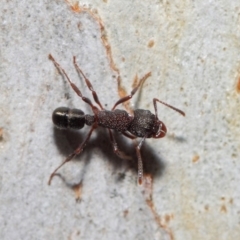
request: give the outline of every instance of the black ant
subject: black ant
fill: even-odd
[[[78,109],[72,109],[65,107],[60,107],[54,110],[52,117],[53,122],[55,126],[64,129],[70,128],[73,129],[79,129],[83,128],[85,124],[92,127],[84,140],[74,152],[68,156],[62,164],[56,168],[50,176],[48,183],[50,186],[52,178],[56,175],[56,172],[66,163],[73,159],[76,155],[80,154],[90,138],[93,131],[99,126],[109,129],[108,130],[111,142],[113,147],[114,153],[121,157],[124,155],[118,148],[117,144],[111,130],[115,130],[121,133],[125,136],[131,139],[134,139],[138,137],[142,138],[136,149],[138,161],[138,183],[142,185],[143,177],[143,166],[140,149],[146,138],[162,138],[166,135],[167,129],[164,123],[158,119],[157,102],[159,102],[176,111],[182,115],[185,116],[184,112],[170,105],[155,98],[153,99],[153,103],[155,111],[155,115],[148,110],[139,109],[133,110],[133,116],[124,110],[116,109],[118,105],[130,100],[137,91],[146,77],[143,77],[129,95],[121,98],[116,102],[110,111],[103,108],[92,85],[77,64],[75,55],[73,58],[73,63],[78,73],[82,75],[88,87],[92,94],[94,100],[100,108],[94,106],[89,98],[84,97],[79,89],[70,79],[63,68],[56,61],[50,54],[48,59],[52,60],[58,70],[65,76],[72,88],[81,99],[92,107],[93,115],[86,114],[82,111]]]

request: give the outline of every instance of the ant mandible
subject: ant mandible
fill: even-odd
[[[141,79],[135,88],[131,91],[130,95],[120,98],[114,105],[110,111],[103,108],[95,91],[91,83],[76,63],[76,56],[73,57],[73,63],[78,73],[83,76],[87,86],[92,93],[93,98],[95,102],[99,107],[93,105],[90,99],[83,96],[79,89],[70,79],[63,68],[56,61],[49,53],[49,59],[52,60],[57,69],[63,74],[77,95],[92,108],[93,115],[86,114],[82,111],[78,109],[72,109],[65,107],[60,107],[54,110],[52,117],[53,122],[55,126],[64,129],[70,128],[73,129],[79,129],[83,128],[85,124],[92,127],[91,128],[84,140],[73,153],[69,155],[61,165],[56,168],[50,176],[48,183],[50,186],[52,178],[56,175],[56,172],[66,163],[73,159],[77,155],[81,153],[89,140],[93,131],[99,126],[109,129],[108,130],[114,153],[122,158],[124,154],[118,149],[117,143],[113,135],[112,130],[115,130],[121,133],[125,136],[131,139],[142,138],[140,142],[136,148],[136,152],[138,160],[138,182],[141,186],[143,179],[143,165],[140,150],[146,138],[162,138],[166,135],[167,129],[164,123],[158,119],[157,102],[159,102],[185,116],[184,112],[170,105],[155,98],[153,99],[153,103],[155,111],[155,115],[148,110],[139,109],[133,110],[133,116],[124,110],[116,109],[118,105],[130,100],[137,91],[145,79],[145,76]]]

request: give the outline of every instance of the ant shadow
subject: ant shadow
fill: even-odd
[[[95,130],[96,132],[96,136],[88,142],[84,149],[84,158],[81,153],[75,157],[72,161],[84,161],[84,169],[81,170],[81,176],[80,178],[82,183],[86,170],[91,159],[92,153],[93,152],[89,150],[96,148],[100,150],[104,154],[103,160],[108,162],[113,166],[115,178],[115,182],[120,182],[124,180],[125,176],[125,173],[121,171],[119,173],[119,169],[128,169],[132,171],[136,174],[136,180],[138,169],[137,158],[134,141],[130,141],[130,140],[119,133],[113,131],[114,136],[116,140],[120,151],[124,152],[125,155],[129,156],[131,160],[121,158],[114,153],[111,142],[109,138],[108,131],[100,127]],[[62,154],[66,157],[74,151],[84,139],[87,133],[83,134],[81,131],[67,130],[59,129],[54,127],[54,135],[55,143]],[[161,177],[166,166],[161,155],[157,154],[155,150],[147,144],[147,138],[141,149],[141,153],[142,157],[144,174],[149,174],[153,176],[153,178],[159,178]],[[61,174],[57,172],[55,176],[59,176],[62,180],[68,187],[73,188],[76,184],[71,183],[67,181],[65,177]],[[61,162],[65,159],[60,159]]]

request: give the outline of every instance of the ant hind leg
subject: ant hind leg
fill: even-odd
[[[70,79],[65,71],[60,65],[53,57],[50,53],[49,55],[49,59],[53,62],[55,66],[59,71],[60,73],[64,75],[72,88],[78,96],[82,98],[82,100],[88,104],[92,107],[93,112],[96,111],[96,107],[92,104],[91,100],[86,97],[83,96],[80,90]]]
[[[57,171],[64,165],[68,162],[72,160],[74,157],[82,152],[88,141],[91,136],[92,132],[95,130],[96,126],[95,123],[90,130],[88,134],[84,140],[75,151],[66,158],[64,162],[57,167],[52,173],[49,178],[48,185],[50,185],[53,177],[55,176]]]
[[[90,81],[85,75],[78,65],[77,64],[75,55],[73,58],[73,62],[75,67],[80,75],[82,75],[87,85],[87,86],[92,93],[92,95],[94,99],[94,101],[98,104],[101,109],[103,109],[103,108],[100,102],[97,94],[95,90],[94,90],[92,85]]]

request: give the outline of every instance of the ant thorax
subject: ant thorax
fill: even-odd
[[[97,117],[98,125],[106,128],[113,129],[119,132],[123,132],[128,131],[128,128],[133,119],[134,118],[130,115],[124,110],[117,109],[113,111],[106,110],[102,110],[97,113]]]

